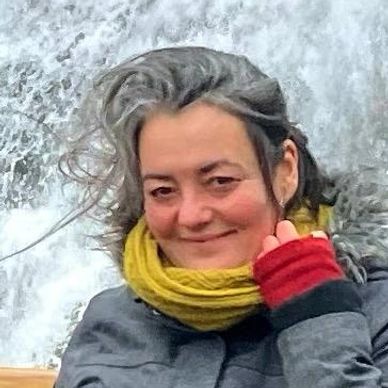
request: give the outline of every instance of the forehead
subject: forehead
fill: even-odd
[[[147,119],[141,130],[139,140],[139,155],[142,169],[169,169],[187,166],[192,168],[217,159],[226,159],[233,162],[237,161],[244,166],[251,168],[257,165],[255,152],[247,134],[245,126],[242,120],[219,107],[198,103],[186,107],[178,112],[170,112],[164,111],[156,112]]]

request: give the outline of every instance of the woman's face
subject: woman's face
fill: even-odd
[[[227,268],[236,267],[248,262],[261,252],[263,237],[273,233],[277,218],[277,213],[268,195],[253,147],[247,135],[243,122],[238,118],[217,107],[198,102],[186,107],[177,113],[157,112],[148,119],[141,130],[139,142],[139,153],[143,186],[145,219],[150,230],[163,252],[175,266],[196,269]],[[275,196],[283,188],[274,182]]]

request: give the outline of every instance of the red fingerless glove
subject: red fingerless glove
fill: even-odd
[[[336,261],[334,250],[330,241],[326,239],[309,236],[304,238],[293,240],[278,247],[265,254],[254,262],[253,267],[253,273],[254,279],[260,288],[265,303],[272,309],[326,281],[344,278],[344,272]]]

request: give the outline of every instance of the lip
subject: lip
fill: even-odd
[[[218,234],[210,234],[192,237],[186,237],[182,238],[182,240],[188,242],[201,243],[205,243],[205,242],[217,240],[217,239],[225,237],[231,234],[235,233],[235,231],[229,231]]]

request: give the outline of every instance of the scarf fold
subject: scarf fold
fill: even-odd
[[[158,247],[149,230],[143,216],[128,234],[125,245],[123,263],[123,269],[124,277],[128,284],[139,297],[154,308],[168,316],[172,317],[189,326],[201,331],[220,330],[225,329],[241,321],[254,313],[263,301],[259,288],[252,278],[251,262],[239,268],[198,270],[174,267],[166,260],[162,260],[158,255]],[[321,206],[317,222],[311,218],[307,209],[303,208],[293,214],[290,218],[296,226],[299,233],[305,234],[318,229],[325,229],[330,213],[330,208],[326,206]]]

